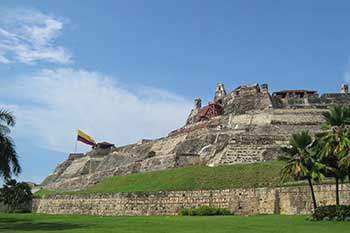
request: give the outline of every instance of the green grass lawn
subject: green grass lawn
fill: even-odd
[[[214,167],[200,166],[192,166],[158,171],[130,174],[131,175],[110,177],[105,179],[96,185],[80,191],[77,193],[96,193],[119,192],[134,192],[157,191],[182,190],[199,190],[220,189],[277,186],[281,185],[280,176],[280,171],[283,164],[280,160],[268,162],[249,164],[240,164]],[[42,190],[35,194],[39,196],[58,192],[52,191]]]
[[[312,222],[305,220],[306,216],[288,216],[268,215],[244,217],[242,216],[225,216],[203,217],[186,217],[182,216],[170,217],[107,217],[87,216],[63,215],[14,214],[0,214],[0,232],[17,233],[25,232],[32,233],[46,232],[79,233],[102,233],[106,232],[121,233],[204,233],[278,233],[339,233],[350,232],[350,222]]]

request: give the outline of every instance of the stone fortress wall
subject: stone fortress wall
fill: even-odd
[[[79,214],[109,216],[138,216],[161,215],[178,215],[181,208],[192,208],[202,206],[220,207],[229,209],[238,215],[271,214],[281,214],[292,215],[307,214],[311,213],[312,209],[311,195],[308,186],[302,186],[298,187],[266,188],[235,189],[229,190],[176,191],[162,192],[138,193],[83,194],[77,195],[57,195],[33,199],[32,212],[50,214]],[[335,185],[320,185],[315,187],[315,193],[320,205],[325,205],[334,204],[335,200]],[[350,204],[350,185],[340,185],[340,197],[343,204]]]
[[[350,105],[350,97],[347,86],[343,85],[340,93],[334,93],[319,95],[316,91],[302,90],[288,90],[270,93],[267,84],[242,85],[227,94],[223,84],[218,84],[213,101],[206,106],[202,106],[201,100],[197,97],[194,108],[189,116],[185,126],[170,132],[168,136],[154,140],[142,140],[138,143],[119,147],[113,147],[106,149],[100,149],[96,148],[85,154],[74,154],[61,164],[43,181],[44,189],[77,190],[93,185],[108,176],[124,175],[132,173],[159,170],[191,165],[205,165],[212,166],[259,162],[276,159],[281,154],[280,147],[286,145],[291,134],[304,130],[308,130],[312,133],[318,132],[323,121],[323,114],[331,104],[343,104]]]
[[[350,105],[350,97],[347,84],[342,84],[340,91],[340,93],[327,93],[319,95],[317,91],[309,90],[282,90],[270,94],[268,88],[268,84],[262,84],[242,85],[227,94],[223,83],[218,83],[213,101],[206,106],[202,106],[202,102],[200,98],[195,98],[195,106],[190,115],[187,121],[187,126],[197,122],[205,120],[209,120],[212,116],[209,110],[209,114],[205,114],[206,111],[211,104],[217,104],[220,111],[217,111],[216,115],[230,115],[228,114],[239,115],[248,113],[251,111],[265,111],[271,109],[294,109],[298,108],[311,109],[325,109],[331,105],[341,104]]]

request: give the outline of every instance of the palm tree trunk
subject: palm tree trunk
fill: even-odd
[[[308,182],[311,192],[313,204],[314,210],[316,210],[317,206],[316,199],[313,187],[312,182],[310,178],[306,179],[308,180]]]
[[[336,205],[338,206],[340,204],[339,197],[339,179],[340,178],[336,177]]]

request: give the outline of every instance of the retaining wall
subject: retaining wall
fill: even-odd
[[[177,215],[181,208],[207,206],[227,208],[239,215],[266,214],[284,214],[293,215],[310,213],[312,209],[311,197],[308,186],[299,186],[297,187],[269,188],[235,189],[229,190],[176,191],[162,192],[126,193],[94,194],[66,195],[56,195],[34,199],[32,207],[33,211],[38,213],[57,214],[83,214],[92,215],[115,216],[168,215]],[[321,205],[335,204],[335,185],[321,185],[315,187],[316,196],[320,206]],[[350,204],[350,185],[341,185],[340,190],[340,196],[343,204]]]

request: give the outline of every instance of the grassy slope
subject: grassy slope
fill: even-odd
[[[87,216],[65,215],[50,215],[28,214],[0,214],[0,232],[16,233],[18,232],[39,233],[46,232],[79,233],[98,233],[102,232],[107,233],[152,233],[156,232],[177,233],[225,233],[229,232],[250,233],[296,233],[310,233],[314,232],[321,233],[339,233],[348,232],[350,225],[348,222],[310,222],[305,220],[305,216],[288,216],[266,215],[245,217],[243,216],[227,216],[205,217],[185,217],[181,216],[171,217],[107,217]]]
[[[241,164],[226,166],[211,167],[203,166],[196,166],[157,171],[131,174],[124,176],[120,176],[110,177],[95,185],[84,190],[77,192],[80,193],[116,192],[132,192],[155,191],[178,190],[224,189],[233,188],[263,187],[266,186],[276,186],[280,185],[280,177],[279,173],[283,163],[279,161],[250,164]],[[35,195],[43,195],[50,194],[55,192],[45,190],[41,190]]]

